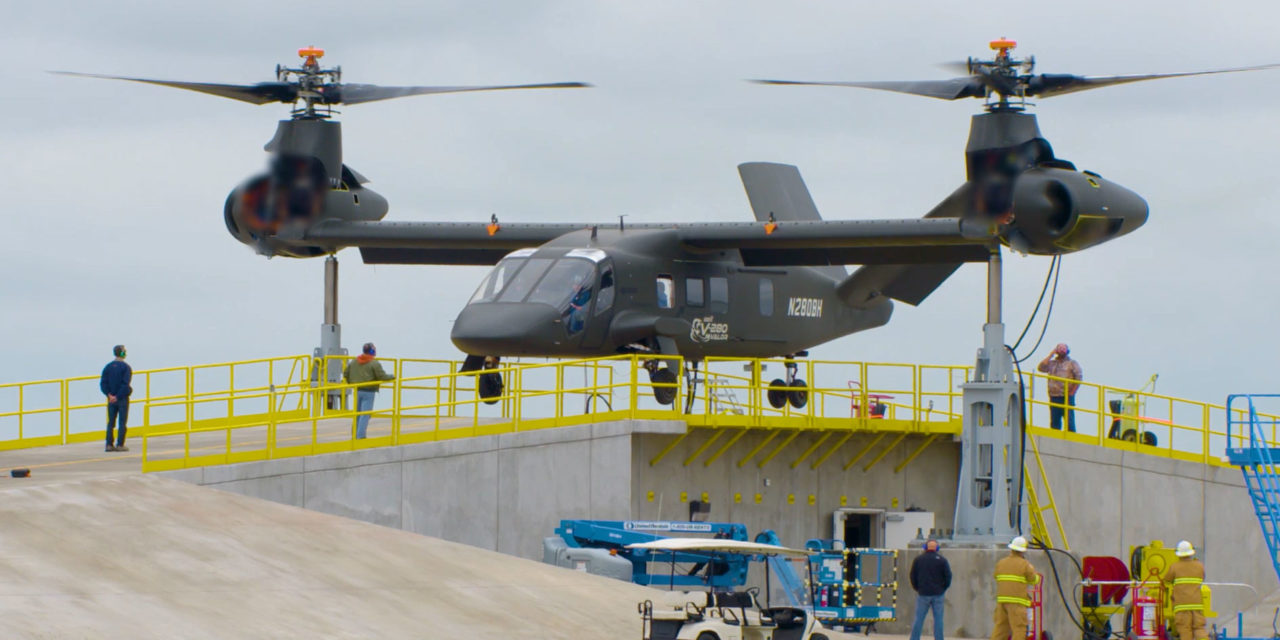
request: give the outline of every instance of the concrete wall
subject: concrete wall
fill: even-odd
[[[936,440],[900,472],[893,470],[924,441],[921,436],[909,436],[869,470],[864,467],[897,436],[887,436],[846,472],[842,467],[876,437],[863,433],[852,438],[815,471],[810,465],[839,439],[833,438],[792,467],[819,434],[801,434],[763,467],[757,463],[783,440],[781,436],[740,467],[739,463],[767,434],[750,432],[709,465],[706,461],[733,437],[729,433],[694,457],[711,433],[698,429],[653,466],[650,461],[685,430],[684,422],[630,421],[174,472],[169,475],[195,483],[536,559],[541,557],[541,542],[563,518],[628,519],[686,519],[688,501],[708,496],[714,521],[743,522],[752,533],[773,528],[786,544],[798,545],[813,537],[832,537],[831,514],[841,506],[903,510],[913,506],[935,512],[940,529],[952,526],[960,447],[949,439]],[[1239,472],[1043,438],[1039,446],[1073,554],[1127,557],[1129,546],[1160,538],[1170,545],[1185,537],[1195,543],[1208,567],[1209,581],[1250,583],[1265,595],[1278,586]],[[990,570],[1004,548],[946,548],[957,579],[948,595],[947,635],[979,638],[990,633],[993,592]],[[900,557],[898,623],[880,625],[880,630],[905,632],[915,610],[906,574],[916,551]],[[1046,624],[1059,638],[1076,636],[1054,589],[1046,589]],[[1249,592],[1217,589],[1213,607],[1225,616],[1250,605]],[[1043,554],[1033,552],[1029,557],[1045,575],[1051,575]]]
[[[1054,497],[1064,517],[1063,522],[1072,551],[1084,555],[1111,555],[1127,560],[1130,546],[1161,540],[1170,548],[1183,538],[1192,542],[1206,566],[1207,582],[1247,582],[1265,596],[1280,587],[1239,469],[1214,467],[1044,438],[1038,441]],[[1214,590],[1213,608],[1224,616],[1252,606],[1256,597],[1246,589],[1222,587]]]
[[[684,422],[625,421],[306,457],[183,470],[163,475],[223,490],[428,535],[532,559],[541,559],[542,539],[551,534],[561,518],[626,519],[631,498],[631,440],[634,429],[672,433],[684,430]]]
[[[917,507],[935,513],[936,521],[949,528],[953,518],[959,449],[950,439],[937,439],[899,473],[893,470],[925,441],[921,436],[908,436],[868,471],[863,468],[897,437],[892,435],[883,439],[846,472],[842,467],[876,437],[872,434],[857,434],[815,470],[810,465],[839,440],[833,437],[793,468],[792,464],[821,436],[810,432],[797,437],[762,468],[759,464],[787,435],[777,437],[741,467],[738,463],[766,437],[766,433],[748,433],[709,466],[706,461],[732,437],[727,433],[695,459],[684,463],[713,435],[702,429],[686,439],[655,465],[649,462],[672,441],[672,435],[636,434],[632,454],[631,514],[638,519],[687,519],[688,509],[680,494],[691,500],[700,499],[705,492],[711,503],[711,521],[745,523],[751,533],[773,528],[785,544],[800,546],[809,538],[832,537],[832,513],[839,508],[860,506],[897,510]]]

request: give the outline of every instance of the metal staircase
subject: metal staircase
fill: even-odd
[[[1031,445],[1036,466],[1039,470],[1039,477],[1047,502],[1042,504],[1036,488],[1036,483],[1031,471],[1031,464],[1024,465],[1024,479],[1033,539],[1038,540],[1046,546],[1069,550],[1069,546],[1048,480],[1035,437],[1028,435],[1027,440]],[[1056,525],[1060,545],[1056,544],[1049,528],[1049,521],[1045,516],[1046,512],[1051,512],[1053,524]]]
[[[1241,467],[1245,483],[1261,526],[1276,574],[1280,578],[1280,472],[1277,463],[1280,459],[1280,448],[1269,446],[1275,443],[1267,438],[1263,428],[1270,428],[1272,434],[1278,425],[1276,420],[1261,421],[1257,412],[1255,400],[1267,398],[1280,400],[1280,394],[1234,394],[1229,396],[1226,403],[1227,423],[1227,441],[1226,456],[1230,463]]]

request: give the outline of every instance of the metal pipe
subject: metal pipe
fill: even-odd
[[[992,249],[988,262],[988,286],[987,295],[988,299],[987,324],[999,324],[1003,321],[1001,312],[1002,304],[1002,262],[999,247]]]
[[[334,325],[338,324],[338,263],[335,256],[331,255],[325,259],[324,278],[324,324]]]

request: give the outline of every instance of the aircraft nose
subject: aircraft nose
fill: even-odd
[[[505,356],[536,355],[554,348],[558,336],[564,336],[560,315],[555,309],[547,305],[534,303],[479,303],[466,306],[455,320],[451,333],[451,340],[462,352],[475,355],[496,355]]]

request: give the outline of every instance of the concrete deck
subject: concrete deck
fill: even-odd
[[[0,490],[74,480],[104,478],[141,472],[142,438],[129,436],[126,443],[130,452],[104,452],[104,442],[79,443],[64,445],[0,451]],[[314,432],[317,442],[337,442],[351,438],[351,418],[320,420]],[[312,427],[310,421],[277,425],[277,442],[279,446],[293,446],[308,443],[312,437]],[[226,436],[224,431],[192,434],[191,451],[197,455],[218,453],[226,450]],[[182,456],[184,441],[181,435],[151,439],[148,455],[153,459],[169,459]],[[265,439],[265,427],[240,429],[233,431],[232,452],[261,447]],[[370,422],[368,434],[370,438],[390,435],[390,420],[375,417]],[[440,430],[469,428],[473,422],[468,418],[441,419]],[[423,420],[406,420],[402,426],[404,432],[435,429],[434,422]],[[10,477],[9,470],[28,467],[32,472],[30,478],[16,479]],[[482,418],[481,424],[493,421]]]

